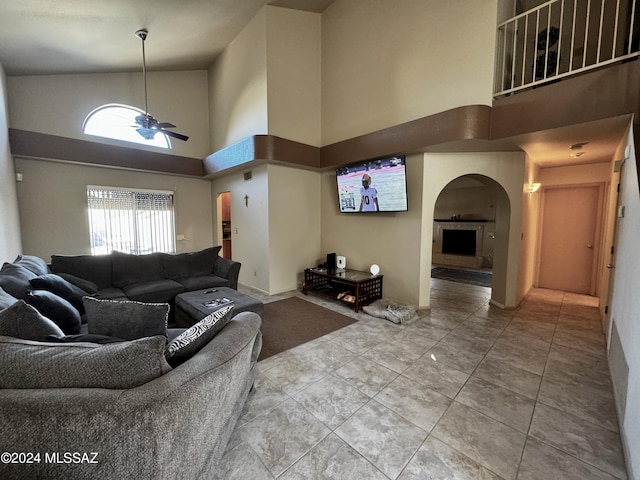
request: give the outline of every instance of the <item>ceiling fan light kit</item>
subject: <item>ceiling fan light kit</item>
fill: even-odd
[[[152,140],[158,132],[183,141],[187,141],[189,137],[185,135],[165,129],[170,128],[175,128],[176,126],[167,122],[158,122],[153,116],[148,113],[148,106],[147,83],[146,68],[145,41],[149,32],[145,29],[140,29],[134,33],[142,42],[142,61],[144,89],[144,114],[135,117],[135,126],[136,130],[141,136],[147,140]]]

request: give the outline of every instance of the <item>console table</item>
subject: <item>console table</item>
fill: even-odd
[[[333,270],[314,268],[309,268],[304,270],[304,281],[302,291],[305,295],[310,292],[347,303],[353,305],[354,311],[358,312],[360,307],[382,297],[382,287],[383,275],[374,275],[370,273],[347,269]],[[354,301],[345,301],[345,297],[349,299]]]

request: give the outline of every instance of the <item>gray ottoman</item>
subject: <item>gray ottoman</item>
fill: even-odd
[[[263,319],[264,307],[262,302],[254,298],[227,287],[212,288],[182,293],[175,297],[175,322],[177,327],[182,327],[187,328],[193,325],[221,306],[215,306],[211,307],[206,305],[209,302],[223,298],[227,298],[233,302],[233,308],[231,312],[232,317],[241,312],[249,311],[256,313]]]

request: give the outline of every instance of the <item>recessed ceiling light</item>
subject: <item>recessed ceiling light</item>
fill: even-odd
[[[573,151],[575,150],[579,150],[589,143],[590,142],[582,142],[580,143],[576,143],[570,146],[569,149]]]

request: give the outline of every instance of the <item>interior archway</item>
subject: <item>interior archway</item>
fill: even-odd
[[[450,275],[450,280],[480,285],[484,277],[490,283],[482,285],[492,287],[491,302],[501,306],[505,306],[509,232],[511,207],[508,195],[502,185],[488,176],[479,174],[466,174],[451,180],[439,193],[435,202],[433,213],[432,267],[449,270],[443,276]]]

